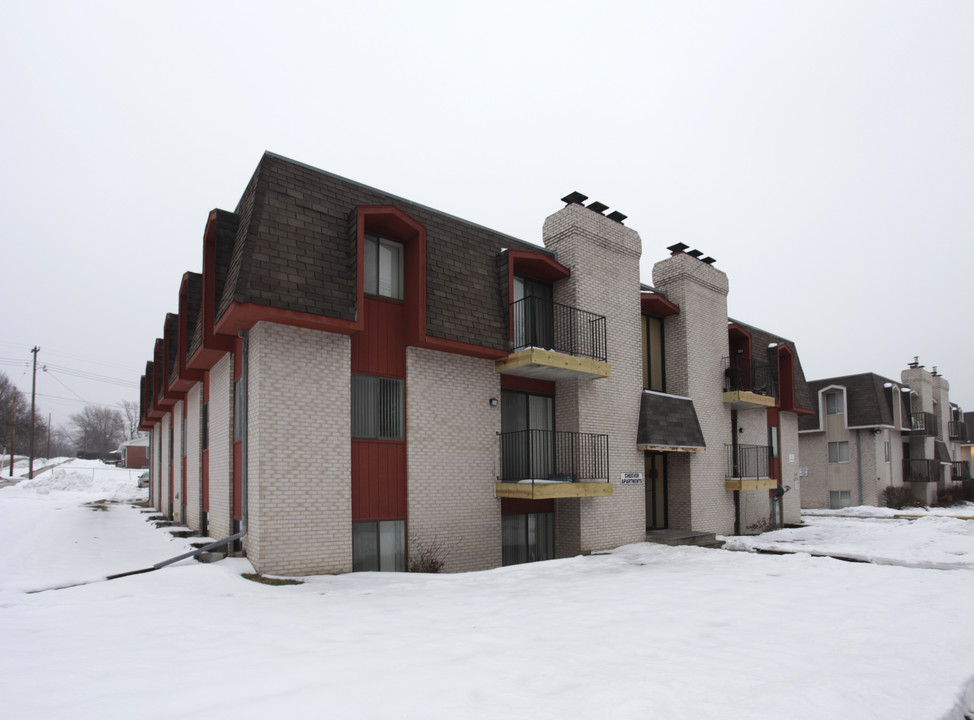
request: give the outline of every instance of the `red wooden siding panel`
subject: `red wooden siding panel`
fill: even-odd
[[[405,377],[406,316],[405,305],[401,302],[366,296],[364,303],[365,307],[365,324],[362,332],[352,336],[352,372],[390,377]]]
[[[401,442],[354,440],[352,444],[352,521],[368,520],[401,519],[406,518],[406,444]]]

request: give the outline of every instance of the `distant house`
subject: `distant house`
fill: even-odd
[[[962,442],[968,438],[967,426],[960,408],[948,399],[949,384],[942,376],[913,363],[901,375],[901,383],[872,373],[859,374],[811,381],[809,385],[816,397],[815,413],[800,420],[801,453],[808,470],[802,493],[802,506],[808,508],[840,508],[852,505],[882,505],[884,488],[908,486],[917,499],[927,504],[936,502],[938,493],[971,478],[970,458],[965,462]]]
[[[131,468],[149,468],[149,458],[148,454],[149,446],[149,437],[143,437],[127,441],[120,446],[119,450],[121,457],[120,467]]]

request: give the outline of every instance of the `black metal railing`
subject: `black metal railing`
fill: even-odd
[[[501,475],[499,479],[503,482],[539,481],[583,482],[600,481],[608,482],[608,435],[542,430],[523,430],[500,433],[501,449]]]
[[[971,469],[971,465],[970,461],[952,461],[951,476],[953,481],[966,481],[972,479]]]
[[[526,297],[512,304],[514,351],[532,347],[536,347],[586,358],[606,362],[606,317],[536,297]]]
[[[771,457],[769,446],[738,444],[735,451],[735,446],[728,443],[725,447],[727,464],[726,469],[726,477],[737,479],[757,479],[770,477]]]
[[[966,443],[968,440],[968,431],[966,423],[962,421],[950,421],[948,425],[948,432],[949,440],[957,442]]]
[[[760,363],[742,355],[737,355],[723,358],[724,376],[724,391],[745,391],[773,397],[777,394],[769,363]]]
[[[919,436],[937,436],[937,429],[936,417],[933,413],[927,412],[914,412],[910,414],[910,430],[911,434]]]
[[[903,477],[904,481],[913,482],[934,483],[939,481],[940,477],[940,465],[939,461],[930,459],[903,459]]]

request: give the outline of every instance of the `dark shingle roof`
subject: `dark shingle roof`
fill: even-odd
[[[871,373],[857,374],[811,381],[807,384],[814,400],[812,406],[814,414],[801,417],[799,423],[799,430],[815,430],[821,427],[817,397],[819,391],[832,385],[844,387],[846,391],[846,402],[848,414],[847,422],[850,427],[892,426],[894,422],[893,407],[893,395],[890,386],[907,387],[890,379]]]
[[[641,447],[704,448],[706,445],[693,404],[692,399],[644,390],[641,398],[640,417],[636,443]]]
[[[217,279],[217,319],[234,300],[353,321],[356,313],[356,210],[359,206],[392,205],[422,224],[426,229],[427,333],[439,338],[505,350],[508,344],[507,301],[497,283],[497,254],[505,248],[547,252],[543,249],[384,192],[266,152],[233,214],[239,221],[229,258],[218,258],[217,271],[226,263],[225,288]]]

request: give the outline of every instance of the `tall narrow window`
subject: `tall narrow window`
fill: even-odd
[[[233,423],[233,442],[242,441],[244,404],[243,403],[243,388],[242,379],[239,379],[234,382],[234,400]]]
[[[402,440],[404,436],[403,380],[399,379],[364,375],[352,375],[352,437],[362,439]]]
[[[663,320],[659,318],[643,315],[642,320],[643,364],[643,385],[645,389],[661,392],[665,392],[663,369]]]
[[[201,450],[208,450],[208,403],[203,403],[201,414]]]
[[[532,347],[550,349],[555,345],[552,294],[551,286],[537,281],[515,276],[513,290],[513,302],[514,342],[515,348]]]
[[[509,565],[553,559],[554,555],[554,527],[553,512],[509,515],[502,516],[502,565]]]
[[[403,246],[399,243],[373,235],[366,235],[364,249],[364,290],[367,294],[399,300],[403,300]]]

